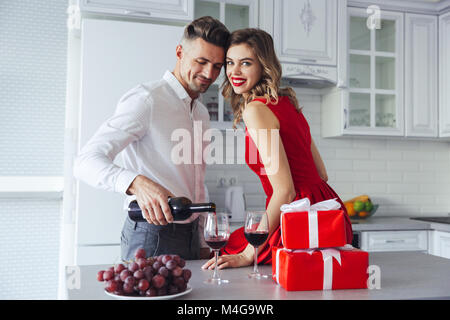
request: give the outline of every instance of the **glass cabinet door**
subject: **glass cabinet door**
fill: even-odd
[[[375,29],[376,39],[375,43],[377,52],[387,52],[396,53],[396,20],[383,20],[383,18],[380,22],[380,29]]]
[[[239,29],[248,28],[250,25],[249,21],[250,17],[249,10],[249,6],[247,5],[231,4],[225,3],[225,24],[231,33],[232,32]]]
[[[370,51],[370,30],[367,26],[367,19],[364,17],[350,16],[350,27],[349,31],[350,35],[350,49],[357,50],[363,50]]]
[[[370,127],[371,110],[370,105],[371,104],[370,99],[370,94],[364,93],[357,93],[353,92],[349,94],[349,104],[350,108],[349,121],[349,126],[360,127]]]
[[[230,32],[240,29],[252,27],[257,27],[258,5],[258,0],[195,0],[195,19],[204,16],[211,16],[219,20],[226,25]],[[224,69],[221,74],[214,83],[203,96],[203,102],[208,109],[210,114],[210,119],[213,126],[222,129],[232,128],[233,114],[230,104],[222,97],[220,88],[224,79]]]
[[[378,25],[372,27],[368,21],[367,10],[353,8],[349,10],[349,45],[349,73],[348,106],[346,116],[346,129],[354,129],[362,131],[379,130],[403,131],[403,127],[398,124],[403,116],[402,97],[403,99],[402,82],[403,62],[402,31],[403,18],[402,13],[382,12]]]
[[[195,2],[194,19],[196,19],[203,16],[210,16],[219,20],[220,20],[220,5],[219,1],[212,1],[196,0]]]

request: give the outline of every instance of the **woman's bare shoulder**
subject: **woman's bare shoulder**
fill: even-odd
[[[255,100],[247,104],[243,111],[242,116],[245,123],[264,123],[271,127],[279,127],[278,119],[277,118],[266,104],[257,100]]]
[[[246,105],[243,111],[243,116],[256,116],[262,113],[267,113],[265,112],[270,111],[266,104],[258,100],[253,100]]]

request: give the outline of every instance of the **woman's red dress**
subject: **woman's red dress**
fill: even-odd
[[[293,181],[296,192],[295,200],[301,199],[306,197],[310,199],[311,205],[326,200],[336,198],[341,204],[345,214],[346,226],[347,243],[352,243],[352,230],[351,223],[344,205],[342,201],[333,189],[324,181],[320,178],[314,162],[311,150],[311,136],[309,126],[303,114],[298,112],[287,96],[281,96],[277,105],[269,104],[267,105],[279,120],[280,126],[279,132],[288,160]],[[245,160],[249,167],[259,176],[264,190],[267,197],[265,206],[267,209],[272,193],[272,187],[267,175],[262,174],[264,167],[260,159],[258,150],[256,146],[246,130],[245,140],[246,144]],[[221,250],[221,254],[236,254],[241,252],[247,247],[248,243],[244,235],[244,228],[242,227],[232,233],[226,246]],[[270,249],[274,246],[282,246],[281,241],[280,226],[278,226],[269,239],[264,248],[260,249],[258,253],[258,263],[267,264],[271,264],[272,257]],[[255,99],[264,103],[266,99]]]

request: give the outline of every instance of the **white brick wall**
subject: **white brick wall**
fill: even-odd
[[[309,90],[296,89],[300,103],[304,107],[303,112],[309,123],[312,135],[328,169],[329,183],[342,199],[346,200],[360,194],[367,194],[372,197],[373,201],[380,205],[376,216],[430,216],[450,212],[450,143],[442,141],[420,141],[397,138],[374,137],[366,138],[347,138],[322,139],[320,135],[321,99],[318,90],[316,95]],[[257,177],[246,165],[212,165],[207,168],[207,185],[210,190],[210,198],[217,203],[219,210],[223,210],[224,190],[216,187],[216,176],[238,176],[238,184],[243,185],[247,201],[248,209],[263,209],[265,204],[265,196]]]

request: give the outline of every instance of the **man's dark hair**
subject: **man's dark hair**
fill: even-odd
[[[193,21],[188,25],[186,26],[181,42],[190,41],[200,38],[207,42],[226,49],[230,33],[226,26],[218,20],[209,16],[205,16],[197,19]]]

